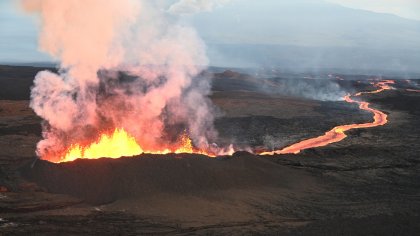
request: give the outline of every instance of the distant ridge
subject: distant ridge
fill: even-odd
[[[44,67],[51,68],[55,68],[59,65],[57,63],[49,62],[35,62],[31,63],[31,62],[22,63],[4,62],[0,62],[0,65],[13,66],[20,66],[33,67],[37,67],[46,68]]]

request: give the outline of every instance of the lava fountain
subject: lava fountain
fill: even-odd
[[[91,158],[133,156],[143,153],[165,154],[172,153],[221,154],[230,148],[219,147],[214,143],[217,138],[217,132],[214,127],[214,107],[208,95],[211,93],[210,78],[202,73],[209,64],[204,43],[193,27],[186,23],[182,14],[170,10],[172,5],[180,2],[168,2],[141,0],[104,1],[100,0],[70,1],[42,0],[21,0],[22,6],[26,11],[35,13],[40,19],[39,49],[59,61],[59,68],[55,71],[41,71],[36,75],[32,89],[30,106],[38,116],[43,119],[42,128],[43,139],[38,143],[36,153],[42,159],[53,162],[71,161],[80,158]]]
[[[335,127],[321,136],[305,140],[289,146],[282,149],[269,152],[263,152],[259,155],[291,154],[297,154],[306,149],[319,147],[326,146],[333,143],[339,142],[346,138],[347,136],[345,132],[353,129],[370,128],[384,125],[388,122],[386,114],[378,110],[369,107],[369,103],[367,102],[353,100],[350,95],[344,97],[345,101],[349,103],[355,103],[359,104],[359,109],[371,112],[373,115],[373,122],[358,124],[352,124],[342,125]],[[388,85],[396,83],[391,80],[385,80],[372,84],[379,89],[373,91],[367,92],[360,92],[355,94],[354,96],[360,96],[367,93],[372,94],[379,93],[383,91],[392,89],[392,87]]]
[[[113,132],[101,134],[97,141],[95,141],[89,144],[83,144],[79,143],[75,144],[71,144],[69,148],[64,151],[59,157],[43,157],[52,162],[60,163],[73,161],[77,159],[86,159],[115,158],[135,156],[145,153],[154,154],[165,154],[172,153],[179,154],[181,153],[200,154],[214,157],[214,154],[194,148],[191,140],[184,131],[177,143],[172,145],[171,147],[164,148],[160,150],[144,150],[136,141],[134,137],[130,135],[123,128],[116,128]]]
[[[122,156],[134,156],[143,153],[143,151],[139,144],[135,140],[135,138],[131,136],[123,129],[116,129],[110,134],[101,134],[98,140],[88,145],[78,144],[72,144],[68,149],[64,151],[64,155],[60,157],[58,162],[64,162],[73,161],[79,158],[84,159],[96,159],[104,157],[113,158],[118,158]]]

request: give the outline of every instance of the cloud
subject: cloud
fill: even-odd
[[[201,12],[208,12],[212,11],[215,7],[223,5],[229,2],[231,0],[179,0],[181,1],[175,3],[169,7],[168,12],[172,13],[173,14],[195,14]]]

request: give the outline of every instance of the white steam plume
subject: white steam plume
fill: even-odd
[[[146,150],[159,149],[167,140],[167,130],[178,125],[184,126],[197,148],[206,148],[210,140],[216,136],[213,124],[212,106],[207,96],[210,92],[209,80],[199,75],[208,63],[203,42],[191,27],[179,24],[153,1],[125,0],[112,1],[94,0],[21,0],[26,10],[39,13],[41,21],[40,49],[59,59],[61,63],[59,73],[44,71],[37,74],[31,96],[31,108],[46,121],[43,134],[44,138],[38,145],[39,156],[50,155],[59,152],[76,140],[90,140],[102,130],[114,127],[124,128],[135,137],[139,144]]]

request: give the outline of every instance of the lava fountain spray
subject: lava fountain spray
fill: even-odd
[[[122,152],[118,155],[124,156],[136,155],[142,152],[163,153],[179,150],[186,143],[195,147],[186,149],[203,153],[219,153],[224,151],[209,143],[218,135],[213,127],[212,105],[207,96],[210,92],[209,79],[199,75],[208,63],[205,51],[205,46],[194,29],[177,20],[177,16],[164,9],[165,5],[160,1],[121,0],[116,1],[90,0],[21,0],[22,5],[25,10],[39,15],[41,21],[40,48],[61,62],[57,73],[46,71],[39,72],[36,76],[31,94],[31,108],[45,120],[43,124],[43,140],[38,143],[37,153],[41,158],[56,162],[72,160],[76,157],[66,158],[70,153],[77,153],[81,158],[92,145],[101,145],[101,140],[113,140],[112,134],[116,134],[130,142],[134,140],[137,144],[132,145],[136,151]],[[96,153],[95,156],[107,156],[107,153]]]

